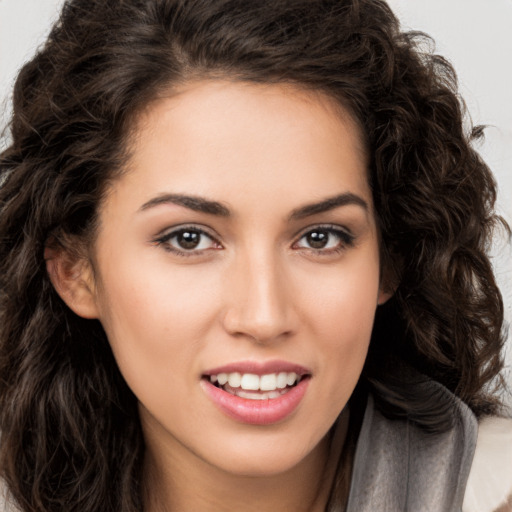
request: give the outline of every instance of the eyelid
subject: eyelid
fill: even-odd
[[[346,248],[354,245],[356,237],[348,228],[334,224],[313,224],[301,230],[295,237],[295,242],[292,244],[295,245],[305,236],[316,229],[328,231],[340,237],[342,242],[341,247],[326,249],[318,249],[302,247],[298,249],[310,250],[319,253],[326,253]]]
[[[191,223],[185,223],[172,226],[169,226],[159,232],[154,238],[155,240],[160,238],[167,237],[171,235],[188,229],[203,233],[213,239],[217,239],[218,235],[209,228],[205,226],[199,224]]]
[[[209,228],[202,225],[194,224],[182,224],[170,227],[163,230],[152,239],[151,243],[162,246],[166,251],[182,256],[198,256],[213,249],[219,249],[223,248],[218,235]],[[353,245],[356,238],[348,228],[335,224],[313,224],[304,228],[294,236],[294,240],[292,247],[296,246],[307,234],[315,230],[325,230],[340,238],[340,242],[338,246],[329,248],[297,247],[300,250],[310,251],[319,254],[328,254],[342,251]],[[193,249],[187,250],[172,246],[169,241],[183,231],[194,231],[209,238],[217,247],[201,249]]]
[[[350,237],[355,238],[355,236],[350,229],[344,226],[338,224],[326,223],[316,223],[307,226],[307,227],[301,229],[295,234],[294,238],[298,239],[302,237],[306,234],[316,229],[322,229],[334,232],[340,232]]]
[[[210,248],[206,249],[190,250],[180,249],[172,246],[168,243],[171,239],[181,232],[189,230],[194,231],[206,236],[212,240],[212,242],[221,247],[215,247],[214,249],[222,248],[222,244],[219,240],[220,237],[212,232],[212,230],[201,225],[193,224],[181,224],[172,227],[168,227],[155,236],[151,241],[153,244],[162,246],[165,249],[170,252],[185,256],[196,256],[202,254],[206,251],[210,250]]]

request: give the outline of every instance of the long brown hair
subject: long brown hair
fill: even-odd
[[[80,319],[64,305],[49,282],[43,255],[46,243],[60,244],[70,250],[94,240],[96,213],[107,185],[121,172],[129,151],[130,128],[139,112],[161,92],[192,79],[217,77],[255,82],[288,83],[326,93],[350,112],[366,136],[370,180],[382,241],[383,278],[395,291],[393,299],[379,309],[361,385],[372,389],[379,408],[390,417],[407,417],[433,431],[447,427],[447,411],[439,408],[432,397],[421,395],[394,366],[400,360],[446,386],[479,414],[492,412],[498,401],[486,390],[501,368],[503,305],[486,252],[494,227],[501,222],[494,212],[496,189],[492,174],[471,145],[481,129],[465,129],[464,108],[458,96],[455,72],[445,60],[429,53],[426,35],[401,32],[396,18],[383,0],[68,0],[44,47],[23,67],[15,84],[11,128],[12,141],[0,158],[0,471],[22,511],[134,512],[142,510],[141,475],[144,448],[135,399],[119,373],[103,329],[97,321]]]

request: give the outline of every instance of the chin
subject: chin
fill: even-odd
[[[287,440],[269,437],[265,439],[254,439],[232,444],[228,447],[220,447],[219,453],[211,454],[214,456],[207,462],[230,474],[249,477],[270,477],[283,474],[303,464],[311,464],[319,453],[323,452],[325,437],[316,443],[303,439],[296,439],[290,434]]]

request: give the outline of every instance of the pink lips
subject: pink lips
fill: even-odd
[[[270,425],[284,420],[296,410],[305,394],[310,380],[310,373],[305,367],[281,361],[273,361],[264,364],[253,362],[234,363],[213,369],[204,373],[205,378],[201,379],[201,385],[209,397],[221,411],[231,418],[242,423],[257,425]],[[253,400],[239,397],[213,385],[207,378],[211,375],[217,375],[221,373],[233,373],[231,372],[248,373],[260,375],[283,372],[293,372],[303,377],[298,384],[290,388],[278,398],[261,400]]]

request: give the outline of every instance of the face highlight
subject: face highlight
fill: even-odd
[[[140,416],[149,449],[182,464],[206,464],[219,471],[247,475],[273,475],[297,466],[314,455],[354,389],[365,361],[376,308],[386,297],[380,288],[378,236],[359,131],[348,115],[341,115],[328,98],[282,85],[267,86],[213,81],[192,84],[178,95],[156,101],[140,119],[128,171],[114,183],[100,210],[100,227],[94,248],[95,282],[91,288],[97,316],[104,327],[121,372],[140,403]]]

